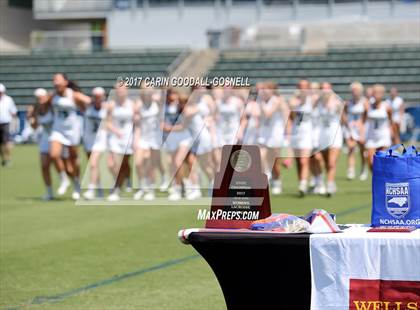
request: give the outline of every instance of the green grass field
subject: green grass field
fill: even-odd
[[[197,255],[193,248],[180,243],[176,234],[181,228],[203,227],[204,223],[196,220],[197,210],[204,206],[169,205],[163,206],[77,206],[68,198],[47,202],[41,200],[44,190],[39,170],[37,148],[33,146],[17,146],[13,152],[13,162],[10,168],[0,168],[1,211],[0,252],[0,309],[155,309],[225,309],[224,299],[216,279],[205,261]],[[370,180],[365,182],[355,181],[350,182],[345,179],[344,158],[342,154],[338,179],[339,194],[331,198],[319,197],[298,198],[296,194],[296,178],[294,169],[285,172],[283,177],[284,195],[271,198],[273,212],[285,212],[300,215],[315,208],[322,208],[336,213],[339,223],[369,222],[371,197]]]

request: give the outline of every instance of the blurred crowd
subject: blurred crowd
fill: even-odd
[[[42,176],[47,191],[43,199],[50,200],[56,195],[63,195],[72,187],[72,198],[89,200],[103,198],[113,202],[121,199],[121,190],[133,191],[133,200],[154,200],[158,192],[167,192],[167,198],[172,201],[183,199],[194,200],[203,196],[202,188],[212,188],[214,176],[220,165],[222,146],[233,144],[252,144],[260,146],[262,166],[269,179],[271,193],[279,196],[282,192],[282,169],[296,168],[298,181],[296,190],[303,196],[310,193],[331,196],[337,192],[336,178],[337,162],[344,145],[347,157],[347,179],[367,180],[374,153],[400,142],[400,129],[404,113],[404,103],[395,87],[388,90],[381,84],[365,87],[358,81],[349,86],[349,100],[344,101],[334,93],[332,85],[327,82],[319,83],[301,79],[294,90],[286,90],[271,82],[258,83],[252,88],[195,88],[184,94],[174,89],[128,88],[118,83],[108,95],[102,87],[95,87],[87,95],[63,73],[56,73],[52,80],[53,91],[39,88],[34,91],[34,103],[27,111],[27,122],[35,134],[39,148]],[[17,112],[13,99],[7,94],[5,85],[0,84],[0,137],[2,166],[10,164],[10,125]],[[80,143],[88,159],[86,170],[87,185],[82,192],[80,181]],[[103,176],[104,172],[100,164],[101,158],[106,161],[106,172],[113,176],[109,192],[104,192]],[[53,190],[51,167],[58,173],[60,184]],[[356,156],[360,157],[360,167],[356,169]]]

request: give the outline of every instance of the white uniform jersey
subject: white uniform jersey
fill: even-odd
[[[210,116],[211,112],[208,104],[205,100],[201,99],[200,99],[197,104],[199,113],[203,118],[203,119],[209,116]]]
[[[84,147],[87,152],[96,151],[105,151],[107,142],[107,133],[104,124],[106,116],[106,111],[104,108],[96,109],[92,103],[86,110],[84,114],[84,122],[83,141]]]
[[[392,118],[393,122],[400,124],[402,120],[401,121],[400,109],[403,104],[403,99],[400,97],[398,96],[393,99],[388,99],[388,103],[390,104],[392,111]]]
[[[360,131],[361,121],[362,123],[362,117],[365,111],[364,103],[366,102],[366,97],[361,97],[356,103],[352,98],[347,104],[347,115],[348,129],[346,126],[344,133],[346,139],[352,138],[354,140],[358,141],[362,139]]]
[[[186,127],[184,130],[167,132],[163,134],[164,143],[164,147],[168,152],[172,153],[176,151],[180,146],[184,146],[189,147],[191,144],[191,136]],[[164,112],[164,122],[167,124],[172,126],[185,123],[184,117],[179,109],[177,104],[166,104]]]
[[[52,130],[54,118],[53,113],[50,108],[46,113],[37,115],[37,121],[40,126],[39,129],[38,144],[40,153],[44,153],[45,154],[49,153],[50,146],[49,145],[49,140]]]
[[[216,145],[217,148],[217,136],[213,136],[211,135],[215,132],[212,132],[212,123],[208,120],[213,120],[212,113],[212,112],[209,106],[209,103],[202,97],[198,102],[198,107],[199,113],[202,117],[204,121],[211,137],[210,142],[209,148],[213,149]]]
[[[52,131],[50,138],[50,141],[57,141],[64,145],[68,146],[72,146],[80,143],[80,139],[81,125],[80,120],[77,114],[77,106],[74,100],[73,95],[73,89],[67,88],[65,92],[64,96],[62,96],[55,94],[52,99],[52,105],[54,116]]]
[[[0,124],[7,124],[11,122],[12,120],[12,115],[17,113],[17,109],[15,104],[13,100],[9,95],[3,94],[0,98]]]
[[[320,146],[320,134],[321,130],[320,117],[321,117],[320,112],[320,102],[317,102],[319,103],[315,106],[314,106],[311,114],[312,122],[312,148],[317,150]]]
[[[254,111],[255,107],[253,105],[258,103],[250,103],[246,104],[244,112],[247,119],[247,126],[245,130],[242,143],[245,144],[255,144],[259,143],[260,133],[259,120],[255,114],[254,116]]]
[[[388,104],[384,101],[380,103],[379,107],[375,107],[371,104],[367,113],[366,139],[366,148],[376,148],[389,147],[391,144],[391,131],[389,119],[387,111]]]
[[[109,144],[109,148],[111,152],[119,154],[125,154],[127,155],[132,154],[133,130],[133,118],[134,114],[133,109],[133,103],[131,99],[126,99],[124,103],[115,103],[112,112],[112,123],[113,127],[117,129],[122,134],[119,137],[115,132],[110,132]]]
[[[140,139],[137,143],[139,148],[146,149],[151,149],[156,150],[160,149],[162,142],[162,133],[160,127],[160,117],[161,115],[158,103],[154,101],[149,104],[142,104],[139,111],[140,117],[139,123],[140,129]]]
[[[293,121],[292,128],[292,147],[299,150],[303,149],[312,150],[312,112],[313,108],[312,99],[310,96],[306,96],[304,102],[294,109],[295,116]]]
[[[341,148],[343,143],[343,135],[341,125],[341,114],[340,107],[337,105],[330,107],[328,106],[321,100],[318,106],[320,118],[318,122],[320,126],[319,149],[334,148]]]
[[[202,112],[205,116],[207,111],[200,111],[200,108],[198,106],[198,112],[191,117],[186,121],[187,127],[190,134],[192,143],[191,152],[197,155],[201,155],[209,152],[213,149],[212,144],[210,132],[205,124],[205,120]]]
[[[278,148],[283,146],[284,144],[285,121],[283,116],[280,110],[276,110],[270,117],[266,117],[262,111],[261,116],[261,122],[260,143],[270,148]],[[276,100],[279,98],[273,95],[266,103],[261,101],[261,105],[265,105],[267,109],[271,109]]]
[[[240,124],[240,99],[236,97],[231,97],[224,101],[218,102],[217,108],[219,117],[217,123],[217,135],[218,143],[217,147],[221,147],[224,145],[236,144],[236,139]]]

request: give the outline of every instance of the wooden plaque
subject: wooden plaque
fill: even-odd
[[[260,152],[259,147],[255,145],[224,145],[222,151],[222,155],[220,169],[216,174],[214,182],[210,218],[206,222],[206,228],[248,228],[251,223],[256,220],[265,218],[271,215],[270,199],[267,176],[262,172]]]

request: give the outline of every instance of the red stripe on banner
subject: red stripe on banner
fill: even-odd
[[[420,281],[410,281],[378,280],[350,279],[349,306],[349,310],[420,310]]]
[[[337,232],[337,231],[331,224],[324,214],[320,213],[318,214],[316,215],[318,215],[322,217],[322,218],[326,223],[332,232]]]

